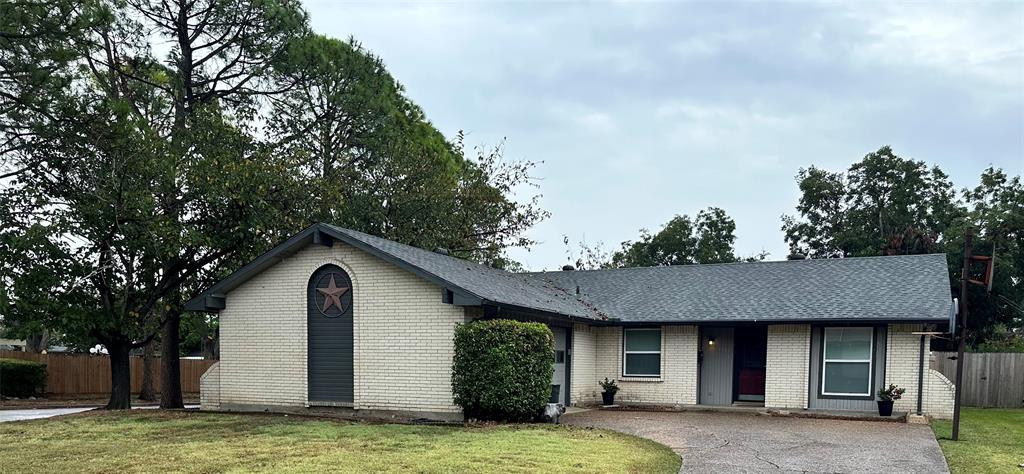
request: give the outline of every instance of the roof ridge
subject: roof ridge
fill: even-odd
[[[510,272],[477,262],[434,251],[411,245],[405,244],[401,242],[372,234],[342,227],[331,224],[321,223],[338,231],[347,232],[358,234],[372,238],[386,241],[392,244],[422,252],[435,256],[449,259],[464,263],[466,263],[491,270],[503,272],[512,275],[516,275],[521,273]]]
[[[616,267],[592,269],[570,270],[547,270],[518,272],[514,274],[533,275],[548,274],[555,273],[560,274],[606,272],[611,271],[637,271],[643,269],[649,270],[654,269],[669,269],[689,267],[736,266],[750,265],[789,264],[813,263],[853,260],[866,260],[898,257],[903,258],[914,258],[940,256],[946,257],[945,253],[928,253],[926,254],[884,255],[870,256],[843,257],[827,258],[812,258],[796,260],[780,260],[745,262],[724,262],[704,264],[700,263],[627,267]]]

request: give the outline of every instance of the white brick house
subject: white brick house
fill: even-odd
[[[928,369],[928,331],[945,327],[950,299],[945,256],[932,255],[514,274],[329,225],[318,224],[308,228],[189,301],[186,309],[220,313],[221,360],[202,377],[202,409],[294,411],[348,409],[366,413],[449,419],[462,417],[452,400],[450,384],[454,329],[458,324],[481,318],[512,318],[546,322],[556,334],[556,377],[552,397],[567,405],[599,404],[599,379],[619,380],[618,403],[677,407],[740,404],[792,410],[874,410],[876,391],[892,382],[908,390],[895,410],[949,418],[954,387],[940,374]]]

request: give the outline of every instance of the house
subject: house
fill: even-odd
[[[221,359],[202,378],[201,401],[203,409],[297,411],[333,407],[351,408],[365,414],[460,419],[450,387],[454,329],[458,324],[481,318],[507,318],[545,322],[556,336],[553,399],[572,406],[600,403],[598,380],[619,379],[621,403],[677,407],[744,404],[781,409],[874,410],[876,390],[893,382],[907,390],[895,410],[950,418],[954,387],[941,374],[928,368],[929,333],[946,329],[951,302],[945,255],[924,255],[529,273],[512,273],[342,228],[316,223],[187,302],[186,309],[220,313]]]
[[[0,337],[0,350],[19,351],[25,351],[26,341],[21,339],[14,339],[4,338]],[[2,327],[0,327],[0,332],[2,332]]]

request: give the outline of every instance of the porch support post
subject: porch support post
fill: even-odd
[[[923,333],[920,337],[919,370],[918,375],[916,413],[918,416],[922,415],[923,395],[923,379],[924,373],[925,345],[926,337]]]

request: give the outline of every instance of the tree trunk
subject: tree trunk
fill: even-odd
[[[130,366],[130,344],[125,341],[118,341],[116,342],[108,342],[104,344],[108,351],[111,370],[111,392],[110,399],[105,408],[109,410],[131,409],[131,398],[130,383],[131,379]]]
[[[48,342],[49,338],[47,329],[43,329],[38,333],[34,333],[27,336],[26,339],[25,352],[40,353],[48,348]]]
[[[139,400],[152,401],[156,401],[156,393],[153,379],[155,367],[154,361],[155,353],[154,347],[156,340],[154,339],[144,346],[143,363],[143,371],[142,386],[139,395]]]
[[[167,313],[161,336],[161,388],[160,407],[165,409],[184,408],[183,399],[181,391],[180,376],[179,344],[180,336],[180,312],[179,308],[173,308]]]

